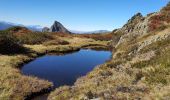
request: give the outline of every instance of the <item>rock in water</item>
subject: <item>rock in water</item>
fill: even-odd
[[[70,33],[60,22],[56,21],[55,21],[53,25],[51,26],[50,31],[51,32],[57,32]]]

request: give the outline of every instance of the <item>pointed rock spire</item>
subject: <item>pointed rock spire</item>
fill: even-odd
[[[57,32],[70,33],[60,22],[56,21],[55,21],[53,25],[51,27],[49,31],[52,32]]]

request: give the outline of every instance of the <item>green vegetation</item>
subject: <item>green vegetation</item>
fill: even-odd
[[[76,34],[73,36],[85,38],[90,38],[95,40],[106,41],[110,41],[113,37],[112,33],[105,33],[101,34],[97,33],[99,34]]]
[[[1,46],[0,50],[0,54],[8,54],[19,53],[23,53],[27,50],[23,47],[21,47],[23,46],[19,44],[18,41],[14,35],[8,32],[4,31],[0,31],[0,48]]]
[[[164,48],[168,47],[168,46],[170,42],[170,37],[166,39],[161,41],[154,42],[154,43],[147,46],[143,48],[143,49],[139,52],[144,53],[150,50],[156,50],[158,54],[162,48]]]
[[[158,83],[167,84],[170,82],[170,78],[168,77],[170,74],[170,47],[169,49],[170,43],[169,45],[170,41],[170,38],[167,39],[162,41],[158,41],[152,44],[147,46],[143,49],[142,48],[141,52],[147,52],[151,50],[155,50],[156,54],[156,56],[150,60],[148,61],[141,61],[132,65],[132,66],[137,68],[141,68],[143,69],[148,67],[148,65],[151,69],[143,73],[144,75],[142,76],[146,77],[146,81],[150,84],[154,84]]]
[[[170,97],[170,36],[169,20],[170,18],[169,13],[170,7],[168,3],[167,7],[163,8],[159,13],[150,14],[153,15],[149,20],[149,24],[150,32],[145,34],[141,35],[130,33],[126,33],[121,30],[116,30],[111,33],[103,34],[87,34],[81,35],[61,33],[59,32],[54,33],[50,33],[32,32],[25,28],[19,27],[14,27],[9,29],[5,31],[0,31],[0,48],[0,53],[3,55],[0,55],[0,99],[10,99],[19,100],[34,93],[36,93],[49,88],[53,85],[50,82],[33,77],[29,76],[25,76],[20,73],[19,69],[17,69],[19,65],[25,62],[32,60],[40,55],[48,53],[55,53],[60,54],[69,52],[76,51],[82,48],[108,48],[109,46],[113,47],[112,59],[103,64],[98,66],[94,70],[83,77],[79,78],[73,86],[67,86],[59,87],[49,95],[48,99],[51,100],[69,99],[76,100],[92,99],[113,100],[132,100],[137,99],[152,100],[159,99],[168,100]],[[137,22],[139,21],[137,20],[129,24],[128,28],[133,29]],[[30,51],[22,54],[16,53],[22,51],[22,48],[26,48]],[[9,53],[14,53],[13,55],[6,55]],[[143,19],[139,20],[142,21]]]
[[[50,36],[50,35],[46,33],[34,32],[29,32],[31,33],[27,33],[22,35],[17,36],[17,39],[21,42],[19,43],[26,44],[40,44],[48,40],[54,39]]]
[[[9,34],[15,38],[16,39],[17,39],[19,44],[41,44],[46,41],[51,40],[53,39],[52,34],[48,33],[37,32],[33,32],[24,27],[17,26],[13,27],[12,27],[6,30],[3,31]]]
[[[21,30],[24,30],[25,32],[29,32],[27,31],[32,32],[27,29],[27,28],[19,26],[13,26],[15,27],[11,27],[5,30],[12,33],[17,32]]]
[[[149,27],[149,31],[155,31],[164,30],[167,26],[168,23],[170,23],[170,13],[169,15],[170,7],[170,3],[168,3],[167,6],[162,9],[161,10],[159,14],[158,12],[158,14],[151,17],[150,20]]]
[[[79,78],[73,86],[65,86],[58,88],[48,96],[48,100],[67,99],[79,100],[90,99],[113,100],[132,100],[136,99],[153,100],[169,100],[170,96],[170,36],[170,30],[168,22],[169,15],[165,14],[169,12],[169,6],[164,8],[165,12],[161,11],[161,15],[158,16],[153,14],[154,16],[149,19],[154,27],[149,31],[151,32],[141,34],[131,33],[127,33],[127,34],[120,29],[112,32],[112,36],[113,36],[111,45],[113,46],[112,59],[101,65],[97,67],[91,72],[86,75],[86,76]],[[127,27],[133,29],[137,22],[132,23],[133,27]],[[89,37],[90,39],[95,37]],[[167,24],[164,26],[165,22]],[[121,42],[120,40],[121,37]]]
[[[68,45],[69,43],[70,42],[60,39],[54,39],[56,40],[52,40],[50,41],[44,42],[44,45]]]
[[[33,93],[40,92],[41,90],[50,88],[52,85],[53,84],[47,81],[38,79],[38,78],[33,77],[25,76],[21,74],[19,68],[18,70],[19,65],[23,64],[24,62],[29,61],[38,55],[33,54],[16,54],[14,55],[1,55],[0,58],[0,76],[0,99],[3,100],[22,100],[27,96],[32,94]]]
[[[61,54],[76,51],[84,47],[88,48],[88,46],[96,46],[104,48],[108,48],[107,44],[108,44],[109,41],[97,41],[93,39],[84,38],[79,38],[69,34],[61,33],[50,33],[32,32],[29,30],[25,28],[21,27],[13,27],[9,29],[4,31],[0,31],[0,70],[0,100],[22,100],[27,97],[35,93],[35,94],[41,92],[48,90],[52,87],[52,83],[49,82],[32,76],[26,76],[22,75],[19,68],[26,62],[30,61],[41,55],[48,53],[52,53]]]

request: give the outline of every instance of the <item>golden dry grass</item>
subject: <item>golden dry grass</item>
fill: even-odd
[[[105,46],[107,49],[107,45],[108,41],[96,41],[92,39],[83,38],[79,38],[75,37],[70,39],[70,37],[60,37],[56,36],[56,37],[61,39],[61,40],[69,42],[69,44],[65,45],[54,44],[52,43],[47,44],[45,43],[37,45],[30,45],[26,44],[23,46],[29,49],[29,52],[28,52],[24,54],[3,55],[0,55],[0,99],[7,100],[22,100],[27,96],[32,95],[32,93],[34,93],[41,92],[42,90],[50,88],[52,85],[53,84],[47,81],[34,77],[30,76],[26,76],[22,75],[19,69],[19,67],[26,62],[33,60],[41,54],[41,55],[52,52],[57,53],[62,53],[74,51],[78,50],[85,46],[94,45]],[[50,40],[50,41],[55,42],[54,40]]]
[[[149,100],[168,100],[170,97],[170,70],[169,72],[170,66],[170,55],[169,57],[170,51],[170,37],[168,37],[169,33],[169,28],[158,32],[154,34],[148,33],[148,36],[143,36],[135,38],[131,41],[124,42],[114,50],[113,54],[113,58],[108,62],[104,64],[99,66],[85,76],[78,79],[74,85],[69,87],[70,86],[64,86],[57,89],[49,95],[48,99],[51,100],[65,99],[72,100],[94,99],[109,100],[132,100],[136,99]],[[144,41],[148,45],[143,45]],[[139,47],[141,49],[138,51]]]

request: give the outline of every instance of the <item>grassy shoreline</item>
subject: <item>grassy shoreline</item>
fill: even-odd
[[[83,40],[83,43],[82,41],[77,43],[71,42],[69,40],[70,44],[68,45],[42,45],[44,44],[36,45],[25,45],[23,46],[31,50],[31,52],[24,54],[18,54],[4,55],[0,55],[0,68],[2,69],[0,72],[1,75],[4,75],[0,77],[0,98],[4,99],[5,100],[11,99],[14,100],[21,100],[25,98],[29,98],[36,95],[46,92],[48,92],[52,90],[53,85],[52,83],[45,80],[41,79],[31,76],[26,76],[21,73],[20,68],[25,64],[39,57],[49,53],[53,53],[57,54],[73,52],[73,51],[77,51],[84,47],[88,48],[88,46],[95,45],[99,48],[99,47],[104,48],[108,48],[107,44],[108,44],[109,41],[96,41],[92,39],[83,39],[85,40],[78,38],[81,40]]]

